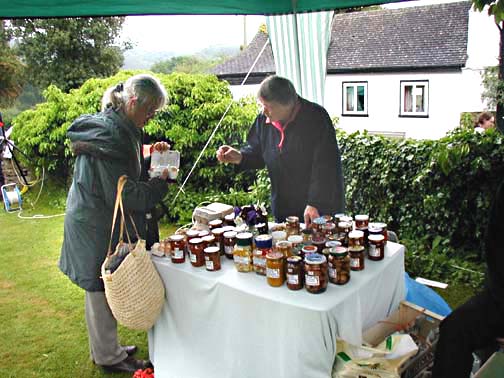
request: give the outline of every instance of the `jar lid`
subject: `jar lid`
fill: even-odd
[[[292,243],[294,244],[298,244],[303,242],[303,237],[300,235],[290,235],[287,239],[287,241]]]
[[[371,234],[373,235],[369,235],[368,238],[369,241],[379,242],[384,241],[384,236],[380,234]]]
[[[326,223],[326,219],[323,217],[318,217],[313,220],[313,223],[317,225],[322,225]]]
[[[325,255],[312,253],[306,256],[305,257],[305,264],[316,265],[321,264],[326,262],[326,257],[324,256]]]
[[[217,226],[223,223],[221,219],[215,219],[208,222],[208,224],[212,226]]]
[[[285,240],[287,237],[287,233],[284,231],[278,230],[280,231],[272,231],[271,235],[274,240]]]
[[[203,239],[201,238],[193,238],[189,240],[189,243],[192,244],[198,244],[203,242]]]
[[[264,223],[259,223],[254,226],[256,230],[258,230],[262,228],[267,228],[267,224],[263,222]]]
[[[342,218],[343,217],[345,217],[345,214],[343,213],[336,213],[333,218],[335,219],[339,219],[338,220]]]
[[[259,235],[255,237],[255,243],[257,248],[263,249],[267,249],[272,247],[272,237],[271,235],[263,234],[264,235]]]
[[[284,249],[287,248],[292,248],[292,243],[288,241],[283,240],[281,241],[276,242],[275,247],[278,248]]]
[[[342,257],[346,256],[348,252],[347,248],[340,246],[336,246],[338,247],[332,247],[329,252],[330,254],[338,257]]]
[[[175,241],[175,242],[184,240],[184,235],[176,234],[172,235],[171,234],[170,239],[171,241]]]
[[[283,253],[279,252],[270,252],[266,254],[266,258],[272,260],[276,260],[283,259],[284,256]]]
[[[189,230],[187,231],[186,232],[186,236],[189,238],[193,238],[198,236],[200,232],[201,231],[195,230]]]
[[[350,252],[364,252],[364,246],[351,246],[353,247],[349,247],[348,250]]]
[[[249,232],[241,232],[236,235],[237,240],[237,244],[240,246],[248,246],[252,244],[252,240],[253,234]]]
[[[353,218],[350,216],[343,215],[343,216],[338,219],[343,222],[351,223],[353,222]]]
[[[206,230],[203,230],[199,232],[198,236],[201,238],[210,234],[210,232]]]
[[[299,217],[295,216],[289,216],[286,218],[286,222],[289,223],[298,223],[299,221]]]
[[[376,226],[376,224],[369,224],[368,231],[371,233],[379,233],[383,232],[383,228]]]
[[[223,236],[225,237],[223,238],[236,238],[237,234],[237,232],[235,231],[226,231],[228,232],[224,232]]]
[[[358,214],[360,215],[355,215],[355,220],[358,221],[365,221],[369,220],[369,215],[363,214]]]
[[[298,263],[302,261],[302,258],[299,256],[290,256],[287,258],[287,262],[290,263]]]
[[[387,223],[379,222],[373,222],[369,224],[369,227],[376,227],[384,229],[387,228]]]
[[[310,254],[314,253],[318,250],[316,246],[312,245],[307,245],[302,248],[302,252],[306,254]]]
[[[340,221],[338,224],[338,228],[347,228],[352,227],[352,223],[350,222],[344,221]]]
[[[234,220],[235,219],[235,215],[234,213],[230,213],[232,214],[225,215],[224,219],[228,221]]]
[[[215,228],[212,230],[212,234],[217,235],[215,234],[220,235],[224,233],[224,229],[219,227],[220,228]]]
[[[325,244],[326,240],[325,236],[317,235],[312,237],[312,243],[315,244]]]
[[[332,229],[333,229],[337,226],[332,222],[328,222],[323,225],[322,224],[322,228],[331,230]]]
[[[215,240],[215,237],[212,235],[207,235],[201,238],[201,239],[206,242],[207,242],[211,241],[210,242]]]
[[[342,245],[341,242],[333,240],[329,241],[327,241],[325,245],[327,248],[331,248],[338,247]]]
[[[204,253],[210,254],[215,253],[220,253],[220,248],[215,246],[209,246],[204,249]]]
[[[350,237],[348,238],[360,238],[364,237],[364,232],[360,230],[355,230],[350,232],[349,232],[348,236]]]
[[[233,226],[225,226],[221,228],[225,231],[223,232],[235,231],[235,227]]]

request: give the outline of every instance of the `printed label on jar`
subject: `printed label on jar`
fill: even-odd
[[[230,255],[234,254],[233,253],[234,247],[232,246],[225,246],[224,249],[225,250],[225,254]]]
[[[172,252],[173,257],[176,259],[184,258],[183,257],[183,250],[178,248],[175,248]]]
[[[275,269],[267,268],[267,277],[272,278],[279,278],[280,276],[280,269]]]
[[[380,250],[376,248],[376,246],[372,244],[370,244],[369,247],[369,255],[373,257],[379,257],[380,255]]]
[[[207,260],[206,263],[206,268],[209,270],[214,270],[214,266],[213,261],[209,260]]]
[[[351,258],[350,261],[350,266],[353,268],[359,268],[360,266],[360,262],[359,258]]]
[[[337,270],[333,268],[329,268],[328,271],[329,277],[334,278],[332,279],[337,279]]]
[[[255,257],[254,256],[253,261],[254,266],[265,267],[266,265],[266,259],[257,257]]]
[[[305,281],[306,285],[311,286],[318,286],[320,285],[320,281],[319,276],[305,275]]]
[[[287,280],[288,284],[292,284],[295,285],[299,284],[299,276],[296,274],[287,274]]]
[[[197,258],[195,254],[191,253],[190,254],[190,261],[194,263],[198,262],[197,261]]]
[[[251,261],[250,257],[246,256],[240,256],[234,255],[233,258],[235,263],[239,265],[250,265],[251,263]]]

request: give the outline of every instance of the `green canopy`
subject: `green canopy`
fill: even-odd
[[[138,15],[172,14],[266,14],[266,15],[309,12],[370,5],[404,1],[406,0],[263,0],[120,0],[87,0],[83,1],[71,0],[0,0],[0,18],[56,17],[87,16]]]

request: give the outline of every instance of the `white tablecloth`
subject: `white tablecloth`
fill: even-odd
[[[362,331],[389,315],[405,297],[404,274],[404,249],[402,245],[388,242],[385,259],[378,262],[367,260],[365,270],[358,272],[352,271],[350,282],[342,287],[329,283],[326,292],[317,295],[308,293],[305,289],[293,292],[285,286],[275,288],[268,285],[265,277],[250,273],[237,273],[231,260],[222,257],[222,270],[217,272],[207,272],[204,267],[194,269],[187,260],[185,264],[173,264],[166,258],[153,257],[154,262],[164,282],[166,289],[166,303],[155,325],[149,332],[149,354],[155,366],[155,378],[265,378],[269,377],[306,378],[329,377],[336,352],[336,338],[342,338],[351,343],[361,344]]]

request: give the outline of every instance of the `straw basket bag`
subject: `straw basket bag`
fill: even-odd
[[[151,328],[161,311],[165,298],[164,286],[157,271],[152,262],[150,256],[145,249],[145,240],[141,240],[131,215],[130,218],[136,232],[138,241],[133,247],[125,225],[125,218],[122,200],[122,193],[127,177],[120,176],[118,183],[111,234],[107,256],[101,267],[101,273],[104,283],[106,297],[111,311],[118,322],[128,328],[139,330],[147,330]],[[111,273],[106,271],[107,263],[114,253],[118,253],[120,246],[124,247],[123,234],[126,230],[130,251],[115,271]],[[119,208],[121,212],[120,231],[119,241],[115,252],[113,253],[111,247],[113,232]]]

